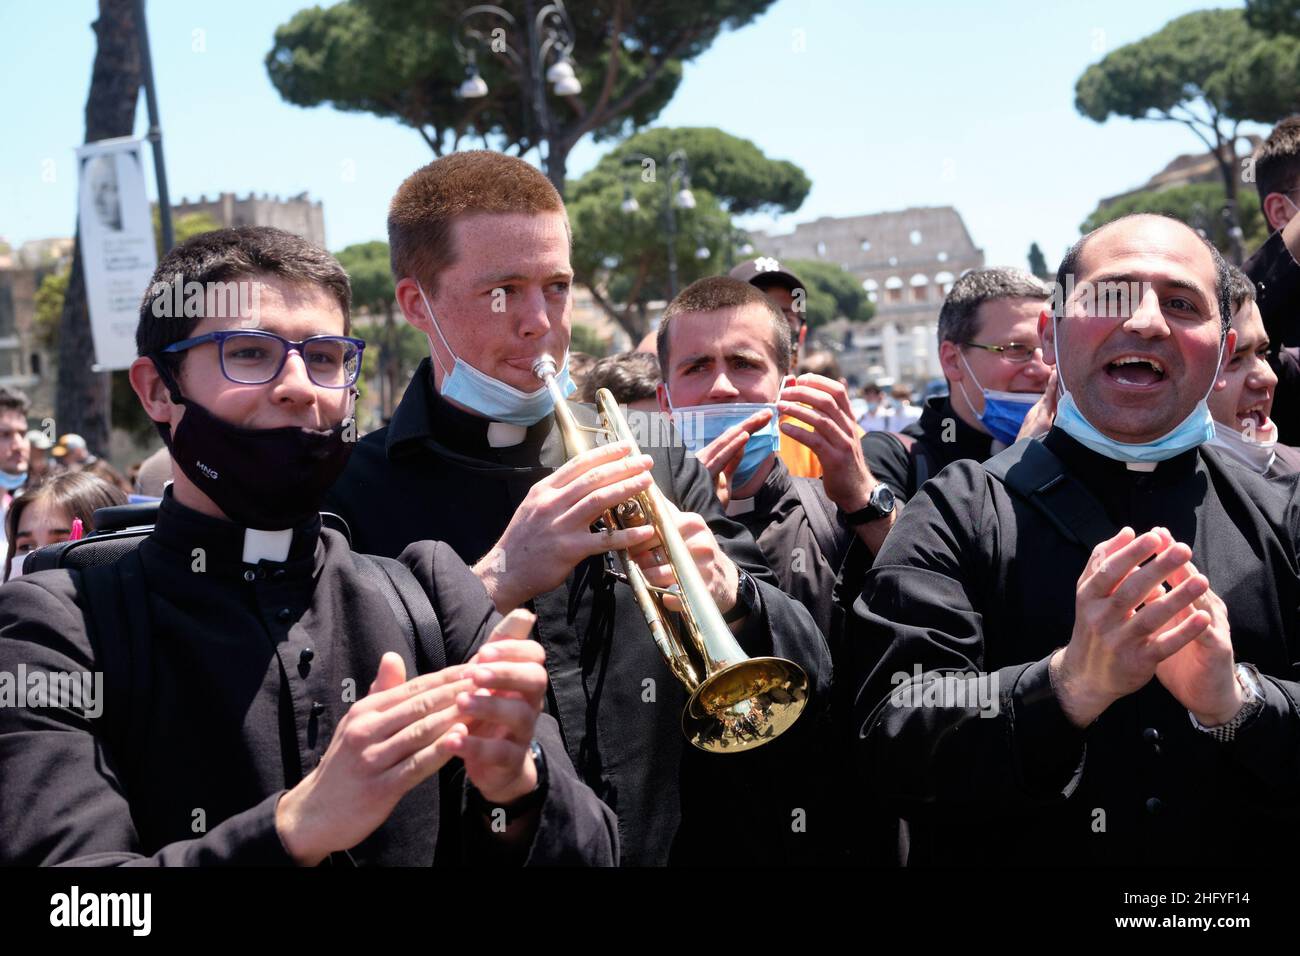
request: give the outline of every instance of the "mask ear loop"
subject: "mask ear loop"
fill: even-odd
[[[457,357],[441,331],[440,326],[434,315],[426,295],[419,280],[417,279],[417,288],[426,307],[427,314],[444,347],[453,358]],[[433,349],[433,357],[444,377],[450,374]]]
[[[974,407],[964,386],[963,382],[959,381],[958,386],[971,411],[977,418],[982,419],[984,413],[976,413]],[[972,379],[983,393],[984,389],[971,369],[963,354],[959,352],[960,357]],[[987,398],[986,400],[986,411],[987,409]]]
[[[165,363],[158,354],[154,353],[148,356],[168,391],[169,397],[174,404],[183,405],[186,401],[181,394],[178,383]]]

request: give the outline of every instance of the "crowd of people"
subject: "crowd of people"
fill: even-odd
[[[907,393],[851,395],[832,355],[809,352],[800,278],[765,256],[682,289],[637,351],[599,359],[570,353],[570,226],[560,194],[533,166],[488,150],[452,154],[415,171],[397,190],[387,216],[397,307],[431,347],[387,425],[358,436],[353,417],[364,343],[351,334],[349,277],[328,253],[275,228],[239,227],[196,236],[165,255],[154,282],[259,282],[258,316],[170,316],[145,292],[130,383],[164,442],[165,483],[151,532],[115,561],[24,574],[0,588],[0,674],[49,674],[42,695],[0,684],[0,859],[5,864],[586,864],[919,865],[952,863],[1246,865],[1284,857],[1300,843],[1300,452],[1281,442],[1300,438],[1300,116],[1279,124],[1255,155],[1256,181],[1272,236],[1240,271],[1189,225],[1160,215],[1127,215],[1078,239],[1049,283],[1012,267],[972,270],[955,281],[938,314],[939,358],[949,389],[914,408]],[[86,443],[65,435],[41,465],[21,395],[0,395],[9,556],[93,530],[94,509],[123,500],[123,490],[92,476]],[[648,620],[643,594],[658,593],[668,620],[715,620],[728,636],[683,662]],[[783,676],[725,691],[705,680],[740,654]],[[592,408],[603,388],[643,427],[631,443]],[[54,701],[55,674],[102,676],[95,700]],[[803,708],[789,728],[768,721],[772,703]]]

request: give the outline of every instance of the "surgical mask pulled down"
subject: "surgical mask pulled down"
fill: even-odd
[[[984,388],[967,362],[965,356],[961,355],[962,361],[975,384],[980,388],[985,400],[984,412],[978,414],[978,419],[994,438],[1006,445],[1014,444],[1028,412],[1042,397],[1042,393],[1022,393],[998,391]],[[963,383],[957,382],[968,405],[973,411],[974,407]]]
[[[1214,421],[1208,405],[1208,399],[1222,363],[1226,334],[1221,334],[1219,354],[1210,384],[1205,393],[1186,418],[1166,434],[1157,439],[1142,443],[1124,443],[1108,437],[1087,420],[1070,392],[1058,362],[1058,382],[1060,391],[1055,424],[1081,444],[1106,457],[1128,463],[1152,463],[1169,459],[1211,440],[1215,435]],[[1052,313],[1054,341],[1059,342],[1056,314]]]
[[[431,322],[444,347],[453,359],[453,366],[449,372],[434,352],[434,356],[443,375],[440,391],[441,395],[463,407],[492,420],[528,427],[542,420],[554,409],[550,391],[543,385],[531,392],[522,391],[483,372],[456,355],[449,345],[432,310],[423,288],[417,280],[417,286]],[[567,349],[557,371],[557,382],[567,398],[577,390],[569,375]]]

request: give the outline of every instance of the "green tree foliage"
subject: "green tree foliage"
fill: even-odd
[[[353,296],[353,333],[367,342],[363,356],[361,390],[363,394],[370,388],[377,388],[380,396],[380,414],[385,420],[391,415],[402,395],[405,383],[428,352],[428,343],[425,336],[406,322],[395,302],[395,289],[391,272],[389,246],[381,240],[351,245],[334,254],[350,276]]]
[[[805,318],[810,328],[816,328],[841,317],[857,322],[865,322],[874,316],[875,309],[858,280],[850,273],[832,263],[814,260],[791,259],[782,261],[782,265],[796,275],[803,283],[807,294]]]
[[[34,316],[38,345],[52,352],[57,348],[60,315],[62,311],[70,273],[64,270],[45,275],[34,297],[35,312]]]
[[[1154,213],[1173,216],[1203,232],[1225,255],[1229,254],[1231,244],[1227,225],[1221,213],[1225,202],[1224,188],[1218,183],[1195,183],[1156,191],[1143,191],[1127,196],[1093,212],[1079,228],[1085,233],[1125,215],[1136,213]],[[1239,213],[1245,247],[1252,249],[1262,244],[1268,236],[1268,228],[1261,212],[1258,198],[1253,192],[1242,192]]]
[[[1032,242],[1028,254],[1028,264],[1030,273],[1039,278],[1043,279],[1047,279],[1050,275],[1044,254],[1036,241]]]
[[[761,211],[790,212],[800,207],[812,184],[794,163],[769,159],[751,142],[712,128],[658,128],[634,135],[606,154],[587,174],[570,184],[567,204],[574,234],[573,263],[577,280],[587,286],[601,307],[637,341],[648,331],[648,302],[668,298],[668,236],[665,209],[670,195],[675,196],[681,185],[671,182],[668,154],[683,149],[689,160],[690,187],[697,205],[692,209],[675,208],[678,290],[697,278],[726,270],[739,237],[731,215]],[[622,212],[622,201],[630,194],[640,207],[634,212]]]
[[[1300,92],[1300,40],[1274,35],[1252,28],[1243,10],[1207,10],[1178,17],[1150,36],[1117,49],[1086,70],[1076,84],[1076,109],[1099,123],[1112,115],[1185,124],[1216,157],[1224,186],[1225,203],[1231,217],[1236,215],[1239,175],[1236,152],[1239,124],[1246,119],[1270,123],[1294,111]],[[1239,262],[1242,246],[1234,242],[1232,254]]]
[[[454,94],[466,74],[454,44],[459,17],[469,4],[444,0],[347,0],[332,6],[303,8],[277,30],[265,63],[273,84],[287,102],[306,107],[328,103],[341,110],[367,112],[398,121],[419,131],[436,156],[457,149],[466,137],[521,154],[546,143],[546,172],[563,189],[567,156],[575,144],[588,133],[599,139],[616,139],[653,121],[676,93],[684,64],[705,52],[723,30],[745,26],[769,7],[773,0],[611,0],[600,5],[574,1],[567,5],[575,33],[572,61],[583,92],[563,99],[545,89],[547,115],[539,125],[531,109],[531,78],[503,48],[501,40],[522,57],[527,57],[524,30],[509,27],[496,39],[490,33],[503,22],[482,16],[472,22],[489,43],[475,58],[490,92],[484,97],[464,102]],[[500,5],[520,23],[540,6],[533,0],[504,0]]]
[[[570,350],[574,352],[583,352],[596,358],[604,358],[609,352],[609,344],[599,334],[595,329],[589,326],[575,323],[572,327],[571,332]]]
[[[1246,20],[1254,28],[1264,32],[1276,34],[1280,33],[1300,37],[1300,0],[1246,0]]]
[[[173,216],[173,232],[174,240],[177,245],[197,235],[223,228],[209,213],[199,212]],[[156,203],[152,208],[151,214],[157,252],[160,259],[164,255],[160,214]]]

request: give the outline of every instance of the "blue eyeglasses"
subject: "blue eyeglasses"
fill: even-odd
[[[162,349],[163,353],[177,353],[211,341],[218,344],[221,371],[226,379],[237,384],[266,384],[279,376],[291,350],[296,351],[302,356],[310,381],[323,388],[346,388],[354,385],[359,376],[365,340],[350,337],[324,335],[311,337],[302,341],[291,341],[273,333],[256,330],[218,331],[177,342]]]

